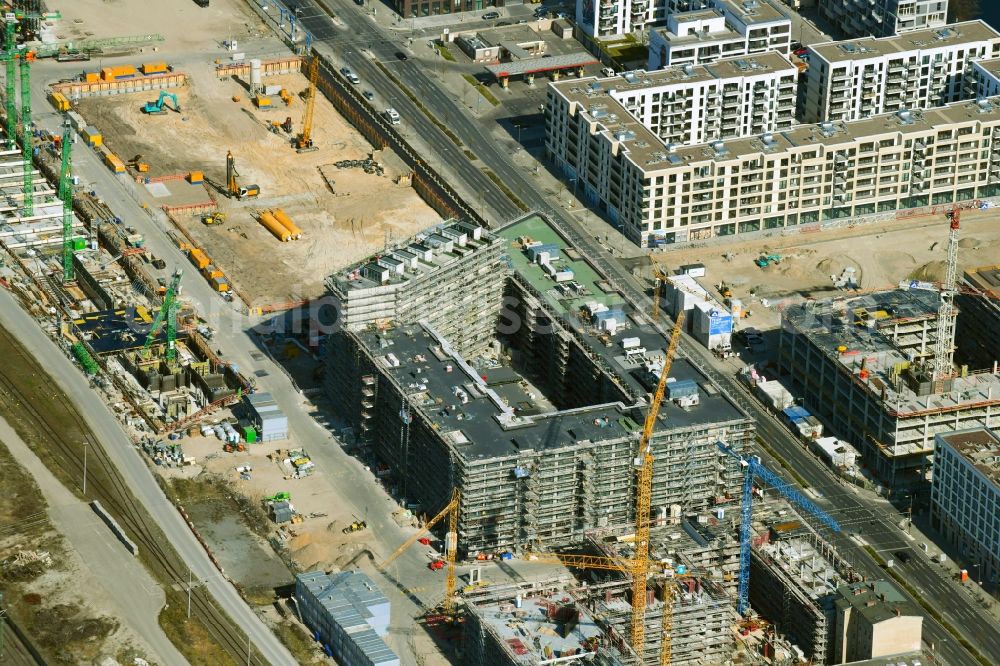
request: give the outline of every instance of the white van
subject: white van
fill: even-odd
[[[400,124],[400,116],[396,110],[390,107],[386,109],[384,113],[386,117],[392,125],[396,125]]]

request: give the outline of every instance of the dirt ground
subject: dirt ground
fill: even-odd
[[[321,296],[324,279],[334,271],[365,258],[395,239],[403,239],[442,220],[406,183],[397,183],[403,166],[391,152],[376,156],[385,169],[384,175],[367,174],[360,168],[339,169],[332,164],[341,160],[365,159],[373,149],[321,95],[317,98],[313,135],[317,151],[298,155],[289,142],[301,130],[305,106],[298,94],[307,88],[308,82],[301,73],[265,78],[265,85],[282,85],[295,96],[290,108],[275,97],[275,109],[262,111],[254,109],[242,84],[235,80],[217,81],[211,60],[177,68],[191,75],[190,85],[176,91],[182,112],[148,117],[139,108],[157,96],[147,93],[82,100],[78,109],[88,121],[102,130],[106,146],[127,160],[139,154],[150,166],[149,177],[204,171],[208,190],[228,217],[223,225],[203,226],[200,216],[182,215],[178,220],[246,299],[257,305]],[[282,243],[257,221],[254,212],[280,206],[304,232],[300,240]],[[217,189],[225,183],[226,153],[232,150],[241,184],[259,184],[261,196],[241,201],[228,199]],[[294,133],[272,133],[266,126],[272,121],[280,122],[292,117]],[[154,198],[155,205],[172,202]]]
[[[63,18],[55,24],[55,34],[58,40],[103,38],[138,34],[155,31],[164,36],[163,46],[182,48],[202,48],[213,42],[246,34],[248,26],[256,27],[261,23],[243,0],[212,0],[209,8],[200,8],[191,0],[160,0],[156,2],[137,2],[133,0],[74,0],[59,5]]]
[[[753,313],[751,319],[743,323],[764,330],[779,326],[781,306],[808,298],[819,298],[846,293],[833,288],[831,276],[840,276],[845,267],[853,267],[860,290],[896,287],[900,281],[912,279],[938,281],[944,279],[948,226],[944,215],[912,219],[883,225],[754,241],[736,242],[697,248],[670,250],[654,255],[655,260],[672,269],[688,263],[704,263],[707,275],[697,282],[721,300],[717,286],[724,281]],[[1000,211],[966,211],[962,212],[959,256],[960,270],[1000,263]],[[763,253],[781,254],[781,264],[758,268],[753,260]]]
[[[246,452],[224,453],[220,439],[199,436],[181,438],[180,442],[186,455],[196,457],[196,464],[185,468],[163,470],[164,475],[193,478],[203,473],[215,474],[230,481],[237,492],[255,502],[281,491],[290,493],[293,506],[304,518],[304,522],[295,525],[287,524],[281,527],[273,525],[297,565],[302,571],[347,568],[351,563],[368,558],[370,533],[365,531],[344,535],[342,528],[363,517],[355,516],[341,508],[329,479],[324,477],[337,471],[319,468],[310,476],[299,479],[291,478],[287,466],[282,465],[283,452],[300,445],[290,441],[251,444]],[[252,467],[251,480],[241,480],[237,467]],[[384,554],[376,551],[376,558]]]

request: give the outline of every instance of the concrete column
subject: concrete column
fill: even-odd
[[[551,77],[553,81],[559,81],[561,77],[562,73],[560,70],[555,70],[551,73]]]
[[[509,85],[509,77],[504,76],[500,78],[500,83],[502,88],[507,89]]]
[[[534,81],[535,75],[533,74],[527,74],[526,77],[526,81],[528,85],[533,87],[534,85]]]
[[[581,66],[577,68],[577,74],[578,78],[582,78],[584,75],[584,68],[585,67]]]

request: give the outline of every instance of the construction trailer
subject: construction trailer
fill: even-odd
[[[663,366],[666,338],[629,308],[622,295],[606,287],[606,280],[539,215],[529,215],[495,234],[459,223],[441,226],[331,278],[328,285],[340,304],[341,329],[329,338],[328,391],[339,414],[387,468],[389,480],[400,496],[432,515],[447,503],[455,486],[462,491],[458,544],[463,555],[536,546],[551,548],[582,543],[588,530],[635,522],[634,466],[647,398]],[[714,442],[722,436],[742,449],[753,439],[754,422],[687,359],[677,359],[670,374],[671,383],[690,380],[699,400],[665,401],[651,444],[654,461],[651,498],[654,513],[668,512],[674,504],[694,512],[738,495],[742,479],[737,462],[719,454]],[[559,252],[531,252],[537,242],[557,245]],[[573,271],[573,281],[557,282],[555,275]]]

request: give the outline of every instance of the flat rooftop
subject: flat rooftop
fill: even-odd
[[[580,340],[613,372],[632,395],[643,396],[656,388],[650,385],[651,375],[642,371],[643,361],[628,361],[624,352],[626,340],[631,339],[651,355],[663,356],[668,345],[667,339],[654,328],[644,313],[638,313],[625,303],[624,297],[539,214],[530,214],[495,232],[506,242],[505,254],[518,278],[530,285],[550,311],[561,318],[563,324],[577,332]],[[678,354],[669,377],[679,379],[693,379],[701,388],[701,404],[686,412],[689,417],[705,420],[692,422],[726,421],[745,417],[744,413],[691,364]],[[524,238],[554,246],[558,249],[559,259],[553,262],[557,270],[568,269],[573,271],[572,280],[560,283],[553,280],[519,245]],[[578,315],[582,309],[596,302],[611,308],[621,307],[625,315],[625,325],[612,334],[602,333]],[[695,416],[704,405],[712,416]],[[686,419],[678,415],[681,423]]]
[[[872,624],[895,618],[898,610],[901,615],[920,615],[919,611],[891,584],[882,580],[877,580],[841,586],[837,588],[838,596],[836,604],[841,607],[853,607],[854,611],[860,613]]]
[[[995,77],[1000,78],[1000,58],[983,58],[985,59],[974,60],[973,64],[977,65]]]
[[[601,133],[641,169],[651,171],[679,166],[695,167],[715,163],[737,162],[771,154],[802,153],[813,149],[818,145],[835,150],[841,146],[850,147],[860,140],[877,136],[900,138],[897,145],[902,145],[908,134],[926,135],[941,126],[977,120],[984,122],[1000,122],[1000,97],[974,101],[962,101],[935,108],[883,114],[856,121],[798,125],[787,130],[770,133],[766,137],[745,137],[694,145],[678,146],[669,151],[661,139],[626,112],[596,118],[587,112],[588,103],[583,102],[577,112],[583,113],[603,126]]]
[[[631,93],[648,89],[661,89],[675,86],[687,87],[693,84],[724,79],[762,76],[779,72],[796,73],[796,67],[781,53],[772,51],[762,54],[724,58],[707,64],[691,65],[675,65],[653,71],[637,70],[608,77],[591,77],[559,81],[549,85],[566,99],[590,108],[608,98],[616,102]]]
[[[790,21],[789,17],[767,0],[716,0],[719,7],[725,10],[744,24],[749,26],[784,21]]]
[[[944,433],[937,435],[995,484],[1000,486],[1000,438],[993,430],[985,428],[977,428],[951,433]]]
[[[679,35],[673,32],[667,27],[660,27],[652,28],[653,31],[659,33],[665,41],[669,42],[671,48],[679,48],[690,44],[744,41],[744,37],[726,21],[722,29],[708,32],[697,31],[683,35]],[[705,9],[675,15],[680,27],[689,22],[725,18],[724,12],[716,9]]]
[[[356,290],[369,289],[389,284],[399,285],[409,280],[433,274],[493,241],[494,237],[486,230],[472,223],[452,221],[433,226],[407,241],[333,275],[328,278],[328,285],[336,294]],[[407,270],[399,270],[404,264]]]
[[[417,324],[381,331],[369,330],[356,334],[376,357],[382,371],[394,379],[415,407],[421,410],[442,436],[467,460],[514,456],[527,450],[544,450],[634,436],[645,416],[644,405],[634,406],[614,403],[543,413],[509,404],[499,392],[490,386],[489,370],[484,374],[467,363],[430,327]],[[665,435],[672,431],[744,418],[743,413],[721,393],[710,394],[702,389],[700,404],[685,410],[664,400],[656,435]],[[676,358],[669,376],[677,380],[688,379],[701,383],[708,380],[686,360]],[[510,382],[510,370],[504,370],[505,381]]]
[[[810,51],[818,57],[830,62],[854,60],[860,61],[914,51],[944,49],[968,43],[993,39],[1000,39],[1000,33],[983,21],[978,19],[935,28],[906,32],[898,36],[879,38],[867,37],[847,40],[827,42],[810,45]]]
[[[892,379],[896,369],[908,365],[911,360],[906,352],[899,349],[883,331],[896,325],[922,319],[936,318],[940,294],[935,290],[915,288],[877,292],[860,296],[814,301],[789,306],[782,312],[782,324],[791,326],[832,361],[853,376],[854,380],[880,399],[885,409],[904,417],[935,410],[949,410],[1000,401],[1000,376],[984,373],[955,378],[953,389],[947,393],[919,396],[905,382]],[[865,379],[860,376],[862,360],[866,371]]]
[[[488,625],[505,645],[515,664],[534,665],[558,660],[562,663],[571,663],[581,660],[589,661],[594,657],[595,640],[603,642],[604,633],[584,606],[578,604],[564,593],[557,592],[549,595],[522,596],[520,606],[509,600],[470,604],[474,612],[484,625]]]

